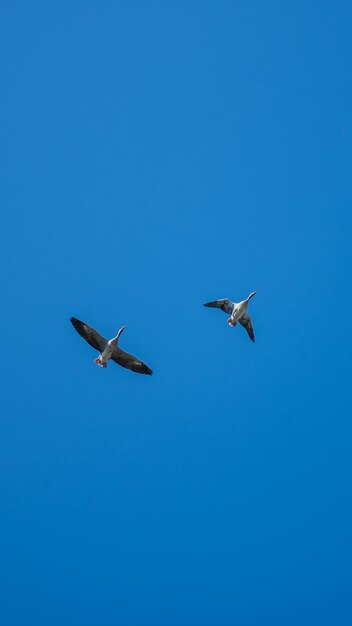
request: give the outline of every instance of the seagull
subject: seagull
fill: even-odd
[[[75,329],[92,347],[101,353],[94,361],[99,366],[106,368],[110,359],[111,359],[121,366],[140,374],[152,375],[152,370],[145,364],[134,356],[125,352],[118,347],[118,341],[120,336],[125,329],[125,325],[120,328],[116,336],[109,340],[105,339],[93,328],[84,322],[72,316],[70,320]]]
[[[227,321],[229,325],[234,326],[239,322],[247,331],[250,338],[253,342],[255,341],[253,328],[251,318],[247,313],[247,309],[249,301],[256,293],[256,291],[250,293],[246,299],[238,303],[233,302],[229,299],[221,299],[209,302],[204,304],[205,307],[219,308],[231,316]]]

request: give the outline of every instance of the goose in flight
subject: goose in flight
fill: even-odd
[[[219,308],[229,315],[228,324],[235,327],[238,321],[246,330],[250,338],[254,343],[254,333],[251,318],[247,313],[247,309],[249,301],[256,293],[256,291],[250,293],[246,299],[238,303],[236,303],[228,299],[221,299],[209,302],[204,304],[205,307]]]
[[[114,361],[118,364],[137,373],[142,374],[151,375],[153,372],[148,366],[134,356],[125,352],[118,347],[118,341],[120,336],[125,329],[125,325],[121,327],[116,336],[109,340],[101,336],[96,330],[77,318],[71,316],[70,320],[75,329],[92,347],[100,352],[100,355],[93,361],[100,366],[106,368],[110,359]]]

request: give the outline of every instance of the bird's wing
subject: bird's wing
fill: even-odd
[[[214,308],[219,308],[226,313],[230,315],[232,314],[235,306],[235,303],[228,299],[221,299],[213,301],[204,304],[204,306]]]
[[[251,317],[247,314],[244,314],[239,320],[240,324],[246,329],[248,334],[250,338],[253,342],[255,341],[254,334]]]
[[[122,350],[117,346],[114,351],[112,355],[111,359],[121,366],[140,374],[152,375],[152,370],[145,364],[133,355],[130,354]]]
[[[71,317],[70,320],[75,329],[92,347],[100,352],[102,352],[107,342],[107,340],[100,335],[95,329],[91,327],[87,324],[80,320],[74,317]]]

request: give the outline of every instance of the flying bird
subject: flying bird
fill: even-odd
[[[229,299],[221,299],[209,302],[204,304],[205,307],[219,308],[229,315],[228,324],[235,327],[238,321],[246,330],[250,338],[254,343],[255,340],[251,317],[247,313],[247,309],[249,301],[256,293],[256,291],[250,293],[246,299],[238,303],[233,302]]]
[[[84,322],[72,316],[70,320],[75,329],[92,347],[100,352],[100,355],[93,361],[100,366],[106,368],[110,359],[111,359],[121,366],[140,374],[152,375],[153,371],[147,365],[134,356],[122,350],[118,347],[118,341],[120,336],[125,329],[125,325],[120,328],[116,336],[109,340],[105,339],[93,328]]]

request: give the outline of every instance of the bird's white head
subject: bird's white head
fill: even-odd
[[[251,292],[248,297],[247,300],[248,302],[257,292],[255,291],[253,292]]]
[[[125,326],[127,325],[123,325],[119,330],[116,336],[117,340],[125,329],[127,327]]]
[[[125,329],[125,325],[121,327],[116,335],[110,340],[109,341],[110,346],[116,347],[118,343],[118,340],[120,336],[124,330]]]

